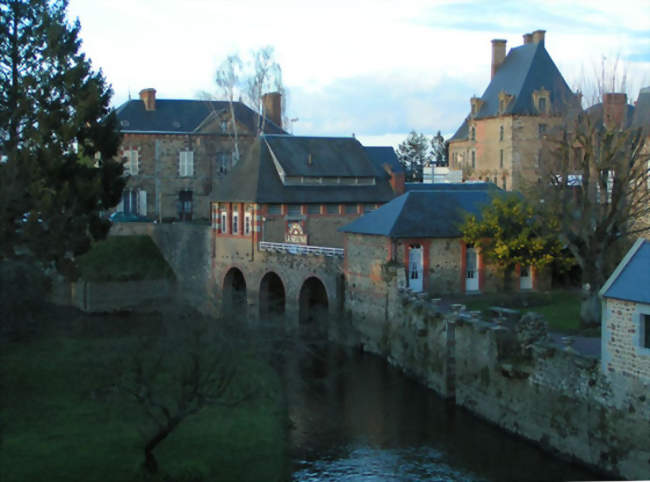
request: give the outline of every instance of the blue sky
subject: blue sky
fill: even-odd
[[[219,93],[213,80],[216,68],[226,56],[237,51],[243,58],[252,50],[271,44],[283,71],[283,80],[288,92],[288,117],[297,118],[292,131],[299,135],[356,136],[366,145],[397,145],[413,129],[430,136],[438,130],[449,137],[467,115],[470,96],[481,95],[489,82],[492,38],[507,39],[507,49],[522,44],[522,34],[539,29],[546,30],[546,48],[571,87],[589,94],[604,57],[608,70],[618,69],[618,85],[624,77],[627,93],[635,98],[640,88],[650,85],[650,8],[647,0],[607,1],[594,0],[530,2],[513,1],[485,2],[351,0],[320,2],[302,1],[193,0],[70,0],[69,16],[81,20],[83,47],[96,68],[101,68],[115,91],[114,102],[117,106],[144,87],[155,87],[159,98],[198,98],[201,92]]]

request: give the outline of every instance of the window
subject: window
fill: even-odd
[[[138,175],[140,168],[140,164],[139,151],[136,149],[130,149],[123,152],[126,159],[124,163],[124,174],[131,175]]]
[[[499,161],[500,168],[503,168],[504,166],[504,152],[502,148],[500,151],[500,163]]]
[[[193,201],[193,192],[190,190],[185,190],[183,191],[179,191],[178,204],[178,216],[180,220],[185,221],[192,221]]]
[[[339,213],[339,205],[337,204],[327,204],[326,206],[326,210],[327,214],[332,215],[338,215]]]
[[[365,214],[373,211],[376,210],[376,204],[372,204],[364,204],[363,209]]]
[[[228,172],[230,163],[229,161],[230,155],[227,153],[223,152],[217,154],[217,172],[220,174],[225,174]]]
[[[502,189],[505,190],[506,190],[506,179],[505,175],[502,179]]]
[[[472,126],[470,132],[470,137],[473,142],[476,138],[476,133],[475,126]]]
[[[539,168],[541,167],[542,151],[540,150],[537,151],[536,160],[536,167]]]
[[[307,213],[310,214],[315,214],[317,215],[321,213],[321,205],[319,204],[310,204],[308,205],[307,206]]]
[[[471,160],[472,168],[476,168],[476,155],[475,151],[472,151],[471,154]]]
[[[190,177],[194,175],[193,162],[193,151],[179,151],[179,176],[184,177]]]
[[[301,205],[299,204],[289,204],[288,207],[288,216],[293,217],[300,217],[301,213]]]
[[[546,111],[546,98],[544,97],[540,97],[538,101],[538,109],[540,113],[545,113]]]
[[[269,215],[281,215],[282,213],[281,208],[281,204],[269,204],[268,207],[268,211],[267,211]]]
[[[540,123],[538,126],[538,138],[542,138],[546,132],[546,124]]]
[[[222,211],[221,213],[221,217],[220,228],[221,233],[227,233],[227,213],[226,211]]]
[[[244,217],[244,234],[248,236],[251,232],[251,215],[250,213],[246,213]]]
[[[641,339],[641,345],[643,348],[650,349],[650,314],[640,314],[641,330],[640,329]]]
[[[232,221],[232,226],[231,233],[234,234],[238,234],[239,232],[239,216],[238,212],[233,209],[235,209],[233,206]]]
[[[504,127],[502,126],[500,126],[499,133],[499,140],[502,141],[503,141],[504,137]]]
[[[344,204],[344,214],[348,215],[357,214],[357,205],[355,204]]]

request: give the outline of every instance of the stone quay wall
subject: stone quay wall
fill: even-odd
[[[435,303],[397,288],[395,282],[392,294],[386,293],[386,305],[378,311],[376,304],[365,306],[358,300],[346,304],[347,321],[357,336],[352,338],[367,350],[380,355],[444,397],[510,432],[534,442],[547,450],[613,475],[630,479],[647,479],[650,474],[650,421],[649,384],[640,379],[602,374],[598,359],[580,355],[568,346],[552,344],[547,334],[545,321],[529,314],[516,323],[483,321],[476,313],[458,312],[442,317]]]

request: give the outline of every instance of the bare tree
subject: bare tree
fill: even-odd
[[[231,54],[221,64],[216,73],[215,79],[218,87],[220,88],[229,105],[230,119],[230,126],[232,131],[233,143],[233,152],[236,160],[240,159],[238,133],[234,106],[235,96],[239,89],[243,65],[241,60],[238,54]]]
[[[599,119],[594,119],[582,112],[566,120],[564,125],[547,136],[540,164],[541,180],[530,192],[541,202],[547,215],[557,217],[559,221],[558,235],[575,258],[582,271],[585,294],[581,309],[582,324],[592,325],[600,322],[600,306],[598,294],[608,275],[607,257],[619,243],[649,229],[647,219],[650,214],[650,191],[648,167],[648,151],[644,149],[648,133],[641,129],[623,128],[605,124]]]
[[[274,50],[272,46],[267,46],[252,52],[251,73],[247,81],[247,95],[249,104],[258,115],[257,130],[257,136],[264,131],[266,118],[263,109],[263,95],[268,92],[279,92],[283,95],[284,91],[282,80],[282,73],[280,65],[274,59]]]
[[[132,398],[142,409],[149,423],[141,429],[144,439],[144,468],[150,473],[156,473],[159,467],[153,450],[186,420],[208,406],[219,405],[229,407],[234,407],[252,398],[261,392],[260,383],[241,377],[241,355],[244,351],[244,337],[237,336],[235,327],[224,328],[223,323],[201,318],[195,314],[185,316],[179,315],[166,325],[166,331],[160,336],[151,336],[141,339],[133,351],[124,358],[125,362],[119,371],[118,390]]]

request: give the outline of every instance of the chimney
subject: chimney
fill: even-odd
[[[280,92],[269,92],[262,95],[263,115],[269,120],[281,128],[282,126],[282,96]]]
[[[523,35],[523,41],[524,45],[532,43],[533,39],[533,34],[531,33],[527,33]]]
[[[626,120],[625,118],[627,102],[627,97],[625,93],[605,93],[603,96],[603,123],[608,128],[622,128]]]
[[[496,72],[505,59],[506,44],[506,40],[502,39],[492,39],[492,57],[491,74],[491,78],[493,78]]]
[[[534,43],[542,43],[543,45],[545,38],[545,30],[537,30],[532,33],[532,39]]]
[[[155,111],[156,94],[156,90],[153,88],[142,89],[139,93],[139,98],[143,101],[146,111]]]

